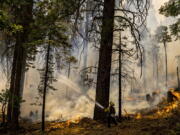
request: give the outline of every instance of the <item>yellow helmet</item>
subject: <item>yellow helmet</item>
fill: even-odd
[[[110,101],[110,106],[114,106],[115,105],[114,102]]]

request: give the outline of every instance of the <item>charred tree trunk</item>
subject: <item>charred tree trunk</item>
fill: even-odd
[[[180,85],[179,72],[179,68],[177,66],[177,78],[178,88],[178,92],[180,89]]]
[[[28,40],[28,35],[30,30],[29,28],[30,24],[32,21],[32,16],[33,0],[28,0],[26,4],[24,5],[19,5],[21,6],[17,7],[16,6],[17,10],[15,8],[15,13],[16,19],[15,17],[15,22],[23,27],[23,31],[17,32],[16,35],[16,42],[14,50],[13,62],[11,74],[10,89],[10,96],[8,104],[8,114],[7,112],[8,118],[8,123],[13,129],[17,129],[19,127],[19,123],[18,121],[20,112],[20,108],[21,90],[21,82],[23,82],[22,79],[23,67],[25,63],[22,61],[26,61],[25,55],[23,54],[27,53],[25,51],[24,45]],[[21,10],[17,9],[20,8]]]
[[[16,70],[17,56],[18,55],[17,50],[17,45],[15,45],[15,47],[13,59],[12,69],[11,74],[10,89],[10,95],[8,103],[7,118],[9,125],[11,123],[12,115],[12,107],[13,101],[12,96],[13,98],[13,93],[15,85],[14,81],[15,79],[15,77],[16,73],[15,75],[16,71],[15,73]]]
[[[167,75],[168,71],[167,60],[167,48],[165,40],[163,43],[165,51],[165,68],[166,80],[165,85],[167,89],[168,74]]]
[[[1,109],[2,113],[2,124],[4,125],[6,121],[6,114],[5,116],[6,110],[6,104],[5,102],[2,106],[2,111]]]
[[[44,77],[45,77],[44,83],[43,96],[42,111],[42,128],[41,126],[43,132],[45,129],[45,114],[46,100],[46,96],[48,84],[48,79],[49,65],[50,51],[51,47],[50,49],[50,43],[48,43],[48,46],[46,56],[46,62],[45,73]]]
[[[14,82],[14,84],[15,88],[14,86],[12,101],[13,101],[12,108],[12,126],[16,129],[17,129],[19,125],[19,120],[18,122],[20,111],[20,97],[21,99],[20,94],[21,96],[20,92],[21,80],[22,82],[21,78],[22,74],[22,68],[23,54],[25,50],[24,51],[23,43],[21,39],[22,34],[21,36],[21,34],[19,35],[18,36],[17,44],[19,45],[18,48],[18,54],[16,68],[16,74],[15,74],[16,76]]]
[[[122,63],[121,58],[121,34],[120,32],[120,37],[119,42],[120,40],[119,45],[119,117],[120,121],[122,117],[122,90],[121,77],[122,64],[121,61]]]
[[[97,78],[96,95],[96,102],[100,103],[102,106],[107,107],[108,107],[109,102],[109,98],[110,80],[111,65],[112,55],[113,35],[114,19],[114,12],[115,0],[106,0],[104,1],[103,18],[102,23],[101,40],[100,44],[99,61]],[[94,119],[104,121],[106,116],[105,112],[100,108],[96,105],[95,104],[94,115]]]

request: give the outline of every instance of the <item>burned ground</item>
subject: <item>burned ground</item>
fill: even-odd
[[[107,125],[93,120],[89,118],[80,118],[67,121],[63,122],[47,122],[46,125],[46,133],[44,134],[51,135],[153,135],[179,135],[180,133],[180,102],[176,101],[171,103],[166,103],[168,102],[164,101],[157,106],[150,110],[148,109],[139,111],[139,113],[132,115],[125,116],[123,121],[116,126],[113,125],[111,128],[108,128]],[[34,123],[34,124],[27,122],[21,122],[22,129],[18,132],[18,135],[41,135],[42,133],[40,129],[41,123]],[[1,130],[1,134],[10,134],[9,130],[3,133],[2,131],[4,130]]]

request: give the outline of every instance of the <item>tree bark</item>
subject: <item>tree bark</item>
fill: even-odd
[[[122,65],[121,61],[122,63],[121,58],[121,34],[120,32],[120,37],[119,42],[120,40],[119,45],[119,118],[121,121],[122,115],[122,90],[121,87],[122,89],[121,85],[122,87],[121,80],[121,75]]]
[[[166,80],[165,85],[167,89],[168,74],[167,76],[168,71],[167,60],[167,48],[165,40],[163,43],[164,44],[165,54],[165,68]]]
[[[179,73],[179,68],[177,66],[177,78],[178,90],[178,92],[180,88],[180,84]]]
[[[155,55],[157,64],[156,69],[156,81],[157,81],[156,85],[156,89],[159,89],[159,67],[158,58],[158,54],[156,52],[156,57]]]
[[[147,81],[147,60],[146,62],[147,58],[146,53],[147,53],[146,49],[144,49],[143,58],[143,67],[141,68],[143,68],[142,72],[143,70],[142,76],[143,74],[143,88],[144,88],[143,92],[146,93],[147,91],[147,86],[148,88]],[[134,87],[133,86],[133,88],[134,88]]]
[[[20,111],[20,97],[21,99],[20,94],[21,79],[22,73],[22,62],[24,50],[23,43],[21,39],[21,35],[22,37],[21,33],[18,37],[18,42],[17,40],[18,48],[18,55],[17,59],[16,72],[16,77],[14,81],[15,88],[14,86],[12,101],[13,101],[12,108],[12,125],[16,130],[18,126],[19,128],[19,120],[18,122]]]
[[[43,132],[45,129],[45,114],[46,100],[47,87],[48,83],[48,79],[49,65],[50,50],[50,43],[48,43],[48,46],[46,56],[46,61],[45,74],[44,87],[43,92],[43,96],[42,111],[42,128],[41,126]]]
[[[110,80],[111,65],[112,55],[113,35],[114,19],[114,12],[115,0],[106,0],[104,1],[103,18],[102,23],[101,40],[100,44],[99,61],[97,78],[96,95],[96,102],[100,103],[102,106],[107,107],[108,107],[109,102],[109,98]],[[94,119],[97,120],[104,121],[106,117],[104,110],[103,110],[96,105],[95,104],[94,115]]]
[[[14,53],[13,60],[12,69],[11,74],[10,89],[10,94],[8,103],[7,118],[8,123],[11,123],[12,115],[12,109],[13,99],[12,101],[13,97],[12,99],[13,95],[13,93],[15,85],[14,80],[15,80],[16,70],[17,56],[18,55],[17,50],[17,45],[15,45]]]
[[[20,86],[20,97],[24,96],[23,95],[24,84],[25,80],[26,68],[26,63],[27,53],[25,49],[23,56],[22,67],[21,79]]]
[[[71,69],[71,62],[69,60],[68,67],[68,78],[69,80]],[[67,85],[66,90],[66,98],[69,98],[69,90]]]
[[[32,16],[33,0],[28,0],[26,4],[22,6],[21,4],[19,8],[22,10],[16,10],[15,8],[15,13],[16,18],[14,18],[15,20],[15,22],[23,27],[23,31],[17,32],[16,35],[16,41],[14,51],[13,62],[11,74],[10,89],[10,98],[8,104],[8,113],[7,111],[8,117],[8,123],[13,129],[17,129],[19,127],[19,123],[18,121],[20,112],[20,108],[21,90],[21,86],[24,84],[21,84],[23,78],[22,77],[23,71],[24,61],[26,61],[25,55],[23,54],[27,53],[25,51],[24,45],[27,41],[28,43],[28,38],[30,30],[29,28],[30,24],[32,21]],[[17,7],[19,5],[16,5],[16,9]]]
[[[5,124],[6,120],[6,114],[5,116],[6,108],[6,103],[2,104],[2,109],[1,107],[2,111],[1,109],[2,113],[2,124]]]

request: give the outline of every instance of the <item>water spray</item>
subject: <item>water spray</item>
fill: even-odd
[[[64,84],[73,90],[75,90],[75,92],[81,95],[82,94],[87,97],[90,101],[94,103],[99,107],[102,109],[106,108],[104,107],[99,103],[95,101],[95,100],[85,93],[82,92],[81,88],[78,87],[75,83],[65,76],[61,75],[60,74],[60,79],[58,79],[58,81]]]

